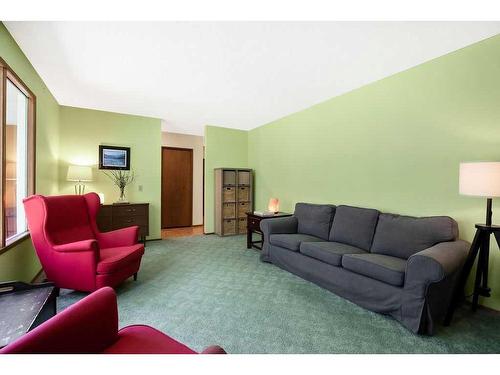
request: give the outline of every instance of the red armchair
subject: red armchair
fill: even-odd
[[[96,223],[96,218],[100,205],[99,195],[92,193],[83,195],[49,196],[36,195],[28,197],[23,201],[29,229],[34,246],[48,279],[54,282],[57,287],[85,291],[93,291],[105,286],[115,286],[133,275],[136,279],[144,249],[143,245],[137,243],[139,227],[135,226],[104,233],[99,232]]]
[[[118,316],[116,296],[112,288],[105,287],[89,295],[47,321],[12,343],[1,349],[0,353],[7,354],[105,354],[197,354],[193,350],[159,331],[146,325],[134,325],[118,330]],[[226,354],[220,346],[210,346],[204,350],[202,354]]]

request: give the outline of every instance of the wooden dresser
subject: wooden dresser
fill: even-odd
[[[97,217],[97,224],[100,231],[105,232],[135,225],[139,226],[139,236],[142,242],[145,242],[146,236],[149,235],[149,203],[132,203],[128,204],[115,204],[101,205],[101,207]]]

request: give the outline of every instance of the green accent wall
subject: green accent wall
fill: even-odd
[[[449,215],[458,221],[462,238],[471,241],[474,233],[474,222],[484,222],[486,200],[458,195],[458,171],[460,161],[500,160],[500,36],[496,36],[366,86],[253,130],[249,132],[249,167],[256,169],[256,207],[264,210],[268,197],[279,197],[284,211],[292,211],[295,203],[300,201],[345,204],[376,208],[385,211],[418,216],[435,215]],[[500,253],[496,244],[492,247],[490,281],[492,297],[481,301],[487,306],[500,310]],[[494,200],[494,222],[500,223],[500,199]]]
[[[58,170],[57,166],[59,139],[59,105],[31,64],[8,32],[4,25],[0,21],[0,56],[17,74],[36,96],[36,189],[39,194],[56,194],[58,189]],[[0,255],[0,281],[15,280],[31,281],[41,268],[30,241],[27,239],[15,247]]]
[[[417,216],[436,215],[449,215],[458,220],[461,238],[471,241],[474,233],[474,223],[484,221],[486,200],[458,195],[458,170],[460,161],[500,160],[500,40],[500,36],[496,36],[373,83],[247,132],[248,142],[248,167],[255,169],[256,209],[265,210],[269,197],[278,197],[283,211],[293,211],[296,202],[332,203],[376,208],[383,211]],[[500,310],[500,258],[498,246],[492,244],[490,267],[490,283],[493,297],[481,300],[484,305]],[[221,129],[216,138],[206,144],[207,164],[213,148],[222,153],[225,139]],[[494,199],[494,222],[500,223],[500,199]],[[207,203],[207,218],[213,216]]]
[[[105,203],[111,203],[117,200],[119,196],[119,190],[112,182],[98,167],[98,145],[126,146],[131,148],[131,168],[135,175],[135,180],[126,190],[126,197],[133,202],[150,202],[150,234],[149,239],[161,239],[160,217],[161,199],[161,120],[152,118],[85,109],[61,106],[60,111],[60,123],[59,194],[74,194],[74,183],[66,181],[67,167],[72,164],[93,166],[93,182],[86,183],[86,193],[91,191],[104,193]],[[142,191],[138,190],[142,185]]]
[[[214,169],[222,167],[235,168],[244,168],[248,167],[248,137],[245,131],[213,126],[205,126],[205,204],[204,233],[214,233]]]

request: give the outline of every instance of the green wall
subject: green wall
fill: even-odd
[[[248,155],[247,132],[245,131],[213,126],[205,126],[205,208],[204,229],[205,233],[213,233],[214,229],[214,168],[224,167],[235,168],[244,168],[248,166]]]
[[[268,198],[275,195],[280,198],[283,210],[291,211],[297,201],[356,205],[409,215],[450,215],[459,222],[461,237],[470,241],[474,231],[474,223],[484,221],[485,199],[460,196],[458,192],[458,169],[460,161],[500,160],[500,36],[496,36],[343,95],[253,130],[249,132],[249,166],[256,170],[256,204],[258,209],[264,209]],[[482,303],[500,310],[500,254],[496,245],[492,248],[490,280],[493,296]],[[497,206],[495,223],[500,223],[500,200],[494,200]]]
[[[135,202],[150,202],[150,234],[149,239],[157,239],[161,237],[160,218],[161,192],[161,121],[158,119],[71,107],[61,106],[60,113],[60,149],[59,172],[59,194],[74,194],[74,183],[66,181],[66,176],[68,165],[72,164],[93,166],[93,175],[94,181],[86,184],[86,192],[94,191],[104,193],[105,203],[111,203],[117,200],[119,196],[119,189],[98,168],[98,148],[99,144],[131,147],[131,169],[135,174],[135,181],[127,188],[126,193],[128,200]],[[142,185],[142,191],[138,190]]]
[[[16,73],[31,90],[35,94],[37,102],[36,115],[36,189],[39,194],[56,194],[58,187],[58,170],[57,166],[59,139],[59,106],[33,67],[6,29],[4,25],[0,22],[0,56]],[[29,238],[17,246],[0,255],[0,281],[16,279],[30,281],[40,271],[40,265],[32,247]]]
[[[462,238],[471,241],[474,231],[474,223],[484,221],[485,199],[460,196],[458,192],[458,169],[460,161],[500,160],[500,36],[496,36],[384,79],[247,132],[248,167],[255,169],[256,210],[265,210],[269,197],[279,197],[282,211],[292,211],[298,201],[355,205],[408,215],[450,215],[458,221]],[[500,310],[500,271],[500,253],[495,243],[492,248],[490,266],[490,282],[492,297],[481,302],[487,306]],[[220,128],[217,133],[206,138],[207,164],[213,151],[222,155],[228,138],[234,132]],[[213,216],[212,179],[207,179],[207,223]],[[495,223],[500,223],[500,199],[493,201],[497,206]],[[244,160],[244,147],[240,146],[237,153],[238,161]],[[245,144],[244,135],[238,135],[239,144]],[[229,153],[224,163],[232,164]],[[208,174],[215,165],[207,165]]]

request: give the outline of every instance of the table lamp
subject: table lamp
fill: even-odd
[[[270,198],[269,201],[268,206],[268,210],[269,212],[278,213],[279,211],[279,199],[277,198]]]
[[[500,197],[500,162],[466,162],[460,164],[459,175],[459,191],[461,195],[466,195],[486,198],[486,219],[485,224],[475,224],[476,232],[469,253],[457,283],[453,299],[445,318],[445,325],[449,324],[452,318],[453,312],[460,300],[464,298],[464,290],[467,279],[474,264],[476,258],[479,254],[473,292],[472,309],[477,309],[479,296],[489,297],[491,290],[487,285],[488,279],[489,248],[491,234],[493,234],[500,248],[500,226],[496,226],[492,225],[492,198],[496,197]]]
[[[85,190],[85,184],[82,182],[88,182],[92,181],[92,168],[89,166],[84,166],[70,165],[68,168],[67,177],[67,181],[73,181],[78,183],[74,185],[75,194],[80,195],[84,194]]]

